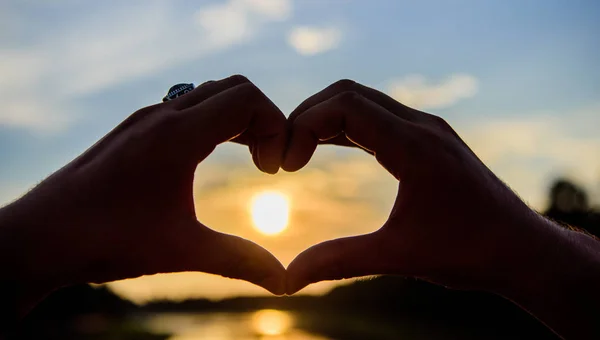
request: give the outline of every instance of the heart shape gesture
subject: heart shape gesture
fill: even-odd
[[[534,235],[523,234],[523,216],[538,217],[483,164],[443,119],[405,106],[382,93],[349,80],[341,80],[303,102],[290,116],[291,138],[282,169],[295,171],[303,167],[309,160],[319,143],[359,147],[373,154],[378,162],[400,182],[397,197],[388,221],[378,230],[371,234],[328,241],[314,246],[301,253],[288,267],[287,293],[291,294],[314,282],[377,274],[394,274],[423,278],[446,285],[488,287],[493,282],[499,283],[507,275],[506,254],[523,254],[522,250],[514,247],[527,247],[527,243],[515,243],[513,239],[517,234],[526,239]]]
[[[340,81],[306,100],[287,118],[256,86],[242,76],[233,77],[205,83],[189,93],[174,100],[137,111],[81,156],[54,174],[10,207],[11,216],[18,216],[36,230],[20,229],[22,241],[40,245],[35,252],[14,251],[26,263],[16,270],[15,279],[35,287],[41,292],[77,282],[103,282],[162,272],[199,271],[250,281],[276,294],[293,293],[313,282],[374,274],[396,274],[423,277],[449,284],[493,279],[488,277],[462,279],[456,276],[476,274],[496,264],[492,254],[503,253],[495,247],[506,242],[494,242],[510,233],[493,232],[511,226],[511,211],[520,214],[527,207],[486,168],[442,119],[404,106],[384,94],[351,81]],[[192,191],[195,167],[225,140],[248,145],[255,164],[262,171],[274,174],[281,167],[288,171],[298,170],[307,163],[319,143],[361,147],[371,153],[393,175],[402,182],[394,208],[387,223],[376,233],[324,242],[303,252],[285,269],[277,259],[265,249],[247,240],[211,230],[196,220]],[[491,220],[504,228],[480,228]],[[27,216],[31,208],[38,212],[32,216]]]
[[[2,270],[0,284],[9,295],[0,296],[3,311],[22,315],[52,289],[80,282],[102,282],[164,272],[198,271],[246,280],[277,294],[292,294],[313,282],[376,274],[393,274],[418,277],[454,287],[483,289],[498,293],[518,302],[560,332],[578,338],[598,338],[597,320],[598,242],[585,235],[564,229],[534,213],[476,157],[445,120],[407,107],[380,92],[348,80],[337,82],[303,102],[288,118],[253,84],[241,76],[208,82],[174,100],[138,110],[85,153],[64,167],[17,201],[0,210],[0,255]],[[323,242],[300,253],[286,270],[270,252],[247,240],[211,230],[196,220],[192,190],[195,168],[217,145],[228,140],[248,145],[257,168],[273,175],[280,168],[294,172],[307,164],[319,143],[359,147],[370,153],[399,181],[398,196],[388,220],[377,232]],[[14,323],[10,316],[4,316],[5,323]],[[555,256],[556,246],[564,252]]]

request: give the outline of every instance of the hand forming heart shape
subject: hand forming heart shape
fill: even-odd
[[[514,215],[535,215],[485,166],[442,119],[404,106],[384,94],[351,81],[340,81],[306,100],[287,118],[266,96],[244,77],[234,76],[223,80],[204,83],[193,91],[174,100],[139,110],[81,156],[43,182],[13,207],[13,215],[19,215],[23,205],[37,207],[38,215],[23,217],[36,226],[40,220],[50,227],[23,235],[43,241],[36,254],[20,254],[26,264],[16,277],[41,291],[77,282],[101,282],[163,272],[199,271],[247,280],[276,294],[293,293],[313,282],[374,274],[396,274],[422,277],[446,284],[459,285],[493,282],[498,279],[496,271],[510,270],[495,255],[504,252],[498,247],[526,247],[527,243],[504,243],[519,226]],[[191,187],[195,168],[219,144],[229,140],[248,145],[256,166],[266,173],[276,173],[280,167],[294,172],[306,164],[319,143],[359,147],[371,153],[401,183],[392,213],[382,228],[371,234],[329,241],[311,247],[299,255],[286,270],[272,254],[250,241],[213,231],[196,220]],[[532,235],[519,233],[525,240]]]
[[[370,234],[328,241],[309,248],[296,257],[287,269],[287,293],[291,294],[314,282],[377,274],[393,274],[423,278],[447,285],[462,287],[490,287],[501,283],[511,269],[505,254],[523,254],[528,243],[516,243],[513,239],[515,234],[530,240],[534,234],[525,232],[523,215],[533,219],[539,218],[484,165],[443,119],[405,106],[382,93],[349,80],[341,80],[305,101],[290,115],[291,135],[282,168],[288,171],[298,170],[308,162],[318,143],[325,143],[359,147],[373,154],[379,163],[400,182],[397,197],[387,222],[378,230]]]
[[[19,199],[0,210],[0,257],[3,269],[0,284],[6,293],[1,299],[4,325],[13,325],[46,294],[59,287],[81,282],[102,282],[164,272],[199,271],[250,281],[276,294],[294,293],[313,282],[375,274],[392,274],[418,277],[447,285],[485,290],[507,297],[526,308],[558,332],[576,338],[598,338],[598,267],[598,242],[585,234],[563,228],[532,211],[508,188],[476,156],[445,121],[437,117],[407,107],[380,92],[348,80],[341,80],[303,102],[288,119],[256,86],[240,75],[207,83],[173,100],[138,110],[94,146]],[[232,141],[248,145],[256,166],[264,172],[296,171],[306,165],[319,143],[359,147],[375,156],[376,160],[400,182],[397,197],[389,218],[380,229],[370,234],[327,241],[301,252],[286,269],[269,251],[247,240],[211,230],[196,220],[192,190],[195,168],[220,142]]]

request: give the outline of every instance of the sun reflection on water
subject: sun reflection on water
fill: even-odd
[[[292,327],[292,317],[287,313],[282,311],[269,309],[261,310],[254,313],[252,319],[252,324],[254,329],[259,335],[270,336],[275,336],[284,334]]]
[[[270,309],[264,309],[254,312],[230,313],[225,312],[207,313],[159,313],[142,316],[138,320],[143,328],[154,334],[170,334],[169,340],[299,340],[325,340],[329,339],[298,328],[295,321],[296,315],[290,312]]]

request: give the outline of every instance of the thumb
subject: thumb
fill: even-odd
[[[385,273],[387,271],[380,245],[383,240],[381,232],[377,231],[370,234],[343,238],[327,241],[308,248],[297,256],[290,264],[287,269],[286,294],[293,294],[310,284],[325,280],[333,280]]]
[[[280,295],[285,293],[285,285],[286,271],[282,264],[268,251],[262,247],[248,240],[235,236],[217,232],[204,226],[197,221],[190,229],[178,239],[173,255],[169,261],[171,271],[197,271],[224,276],[229,278],[245,280],[262,287],[274,294]]]

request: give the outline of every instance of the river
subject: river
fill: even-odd
[[[260,339],[267,340],[325,340],[329,338],[298,329],[294,313],[283,311],[266,309],[254,312],[234,313],[197,313],[165,313],[137,316],[138,324],[148,331],[157,334],[171,334],[170,340],[194,340],[198,339],[215,340],[256,340]]]

